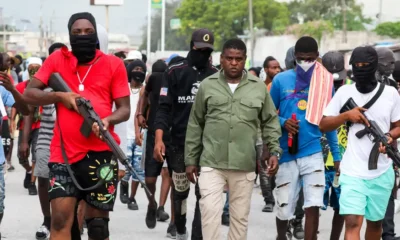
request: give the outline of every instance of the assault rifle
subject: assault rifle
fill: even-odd
[[[119,146],[111,134],[108,130],[104,130],[104,126],[99,115],[95,112],[91,103],[89,100],[82,98],[77,98],[76,103],[80,115],[85,119],[80,129],[81,133],[86,137],[88,137],[92,131],[92,127],[94,123],[98,124],[100,130],[100,134],[103,138],[106,143],[110,148],[117,159],[125,166],[126,170],[130,172],[136,176],[142,186],[145,190],[148,195],[152,198],[152,194],[144,182],[140,180],[139,176],[135,170],[132,166],[125,154]],[[59,73],[54,73],[51,77],[48,84],[50,88],[57,92],[72,92]],[[113,159],[110,164],[115,166],[109,169],[112,170],[117,164]],[[108,172],[106,176],[100,177],[100,181],[104,181],[104,178],[107,178]],[[101,185],[102,184],[97,184],[94,186]],[[71,176],[74,179],[73,173]]]
[[[361,112],[368,121],[369,127],[365,125],[364,129],[356,133],[357,138],[361,138],[367,135],[371,140],[374,144],[369,157],[369,161],[368,166],[369,170],[377,169],[378,160],[380,152],[379,151],[380,144],[385,145],[387,155],[392,159],[394,164],[398,167],[400,167],[400,154],[398,150],[390,144],[388,142],[387,137],[382,131],[376,122],[372,120],[369,120],[365,114]],[[342,113],[354,109],[358,106],[351,97],[345,104],[342,108],[340,112]],[[395,141],[395,139],[392,140]]]

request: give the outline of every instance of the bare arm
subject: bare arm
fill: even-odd
[[[394,123],[391,123],[391,128],[390,132],[389,132],[393,139],[395,140],[399,138],[400,136],[400,121],[398,121]]]
[[[22,113],[24,115],[29,115],[30,113],[28,106],[25,101],[22,94],[17,90],[14,88],[10,91],[14,98],[15,102],[14,106],[13,104],[13,109],[15,109]],[[16,116],[16,112],[15,110],[15,114]]]
[[[319,125],[321,132],[329,132],[335,130],[343,124],[348,120],[346,114],[347,116],[347,112],[346,112],[336,116],[324,116],[321,121]]]
[[[135,136],[140,136],[140,130],[138,114],[142,114],[143,116],[143,110],[141,110],[146,108],[142,105],[145,105],[142,100],[145,98],[146,92],[144,87],[142,87],[139,94],[139,101],[137,105],[137,109],[136,109],[134,122],[135,126]]]
[[[23,119],[23,123],[24,123],[22,131],[22,143],[28,143],[31,132],[33,122],[33,118],[34,112],[33,110],[28,116],[24,116]]]
[[[124,122],[128,120],[130,115],[130,100],[129,96],[125,96],[127,97],[118,98],[113,101],[115,101],[116,109],[111,115],[107,117],[109,124],[114,125]]]
[[[148,99],[149,93],[144,89],[146,88],[142,88],[141,91],[143,91],[143,94],[140,94],[140,96],[137,107],[136,111],[135,116],[138,116],[139,114],[143,116],[144,114],[144,113],[143,109],[147,109],[146,108],[148,104]]]
[[[41,82],[41,81],[34,78],[33,78],[28,85],[24,93],[24,97],[26,102],[31,105],[38,106],[42,106],[57,103],[62,101],[62,92],[46,92],[42,90],[46,88],[46,85]]]

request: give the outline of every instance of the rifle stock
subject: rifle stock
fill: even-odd
[[[122,150],[111,134],[108,130],[104,130],[104,126],[99,115],[95,112],[93,107],[90,101],[83,98],[77,98],[76,102],[80,115],[84,118],[84,122],[80,129],[81,133],[87,138],[90,134],[94,123],[98,124],[100,130],[100,134],[103,138],[106,143],[110,148],[115,156],[126,168],[129,171],[136,176],[140,183],[143,187],[148,195],[152,198],[153,196],[148,188],[144,182],[140,180],[139,176],[135,170],[130,163],[128,158]],[[54,73],[49,80],[48,86],[55,91],[62,92],[72,92],[59,73]]]

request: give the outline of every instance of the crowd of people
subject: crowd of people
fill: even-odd
[[[297,239],[316,240],[318,235],[320,212],[331,206],[334,210],[330,240],[339,240],[344,226],[344,239],[395,240],[394,221],[394,200],[397,195],[397,168],[386,154],[386,148],[380,141],[386,141],[394,146],[400,134],[400,98],[399,93],[400,63],[389,48],[368,46],[354,48],[350,60],[351,70],[347,71],[343,53],[331,50],[321,56],[315,38],[303,36],[287,52],[284,69],[273,56],[266,57],[262,67],[245,68],[247,53],[246,44],[237,38],[225,42],[221,50],[220,65],[212,66],[211,54],[214,50],[214,34],[206,28],[193,31],[188,56],[173,55],[167,59],[158,59],[148,68],[146,55],[136,51],[108,54],[107,32],[90,13],[75,13],[68,22],[71,49],[61,43],[54,43],[49,49],[49,58],[31,57],[25,60],[4,53],[0,54],[0,108],[2,128],[0,145],[0,224],[4,213],[5,183],[4,174],[15,169],[11,161],[15,131],[19,131],[17,147],[19,163],[26,171],[23,185],[30,195],[38,195],[44,219],[36,233],[36,239],[80,239],[85,225],[90,240],[109,240],[109,212],[113,210],[119,184],[119,199],[130,210],[140,209],[136,197],[140,182],[144,182],[149,190],[145,221],[148,229],[154,229],[158,221],[170,221],[166,237],[181,240],[188,239],[187,222],[187,203],[192,182],[196,201],[191,240],[221,240],[220,225],[229,226],[228,240],[246,240],[253,189],[258,177],[265,204],[261,212],[276,212],[277,240]],[[115,166],[113,152],[102,138],[98,124],[93,124],[91,135],[85,136],[80,130],[84,121],[75,101],[79,98],[89,99],[103,124],[126,153],[136,173],[129,172],[122,163]],[[373,119],[384,134],[385,140],[379,139],[376,168],[370,168],[369,163],[375,143],[367,135],[359,136],[359,132],[371,126],[368,118]],[[73,92],[56,92],[51,88],[49,79],[53,73],[58,73]],[[160,199],[154,199],[159,175],[161,179]],[[164,208],[171,189],[170,216]],[[360,233],[364,218],[367,223],[365,238]],[[344,109],[350,100],[359,106],[352,109]]]

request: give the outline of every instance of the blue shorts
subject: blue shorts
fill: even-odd
[[[125,176],[121,179],[126,182],[129,181],[129,180],[132,175],[132,181],[138,182],[139,180],[144,181],[144,171],[141,166],[142,153],[142,149],[141,146],[137,146],[134,139],[128,139],[127,142],[127,157],[131,160],[131,164],[134,169],[139,176],[135,176],[133,175],[128,171],[125,172]]]
[[[325,182],[324,201],[324,206],[320,209],[326,210],[329,204],[334,210],[338,210],[340,209],[339,200],[341,192],[341,190],[340,186],[336,188],[332,186],[336,174],[336,170],[326,170],[325,173]],[[331,189],[331,194],[330,192]]]
[[[340,204],[340,215],[358,215],[365,216],[366,219],[370,221],[379,221],[383,219],[385,215],[391,193],[394,186],[395,177],[393,168],[389,168],[384,174],[376,178],[367,180],[342,174],[339,179],[342,193],[339,200]]]

